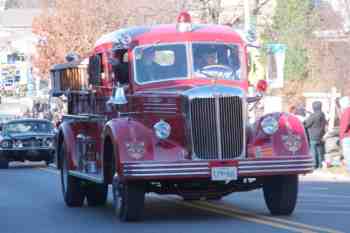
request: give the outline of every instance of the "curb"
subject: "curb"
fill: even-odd
[[[315,170],[313,173],[307,174],[304,176],[302,176],[306,179],[319,179],[337,181],[345,181],[350,182],[350,174],[347,174],[333,173],[326,170]]]

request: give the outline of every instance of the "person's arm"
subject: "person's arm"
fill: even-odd
[[[304,127],[306,128],[310,128],[312,125],[314,120],[313,117],[314,119],[313,115],[310,115],[304,122]]]

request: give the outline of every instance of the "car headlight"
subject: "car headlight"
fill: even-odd
[[[166,139],[170,136],[171,130],[171,126],[166,122],[162,120],[158,121],[153,127],[156,135],[159,139]]]
[[[23,142],[20,140],[16,140],[18,141],[15,141],[14,147],[18,148],[22,148],[23,146]]]
[[[52,147],[53,145],[53,139],[49,138],[48,137],[45,141],[45,145],[49,147]]]
[[[11,148],[12,146],[12,142],[8,140],[5,140],[1,142],[1,147],[4,148]]]
[[[261,127],[264,133],[270,135],[274,134],[279,128],[279,123],[278,121],[275,117],[271,116],[266,116],[261,122]]]

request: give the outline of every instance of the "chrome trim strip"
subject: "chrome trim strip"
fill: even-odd
[[[73,176],[76,177],[83,179],[92,181],[98,183],[104,183],[104,181],[103,176],[93,175],[71,170],[69,170],[68,173]]]
[[[259,160],[253,161],[239,161],[239,165],[251,164],[255,164],[278,163],[291,163],[308,162],[313,162],[313,159],[289,159],[285,160],[263,160],[257,161]]]
[[[144,113],[148,113],[161,114],[176,114],[176,112],[166,111],[144,111]]]
[[[223,159],[222,150],[221,130],[220,110],[220,105],[219,98],[218,96],[214,96],[215,100],[215,104],[216,118],[216,125],[217,137],[218,153],[218,157],[221,161]]]
[[[124,169],[124,173],[129,172],[133,173],[134,172],[147,172],[164,171],[192,171],[205,170],[209,170],[209,168],[207,167],[198,167],[188,168],[184,168],[178,167],[180,168],[163,168],[145,169]]]
[[[124,168],[127,168],[132,167],[130,168],[139,167],[165,167],[186,166],[207,166],[207,168],[209,164],[207,163],[151,163],[149,164],[123,164]]]
[[[175,110],[176,112],[177,108],[172,108],[162,107],[158,106],[160,107],[154,106],[151,107],[145,106],[144,109],[151,110]]]
[[[127,176],[140,176],[144,177],[153,176],[174,176],[191,175],[209,175],[209,173],[207,172],[181,172],[177,173],[153,173],[139,174],[137,173],[124,175]]]
[[[0,151],[19,151],[34,150],[55,150],[55,148],[53,147],[24,147],[20,148],[0,148]]]
[[[299,168],[281,169],[265,170],[252,170],[242,171],[238,171],[238,175],[243,174],[250,174],[255,175],[257,173],[267,173],[282,172],[286,172],[303,171],[309,171],[313,170],[313,167],[309,167],[311,168]]]
[[[251,166],[239,166],[239,169],[242,170],[242,169],[247,170],[254,168],[270,168],[274,169],[272,168],[287,167],[300,167],[311,166],[315,165],[312,163],[304,163],[302,164],[294,164],[290,165],[292,164],[282,165],[267,165]]]
[[[145,108],[146,106],[149,107],[154,107],[152,106],[158,107],[162,107],[166,106],[170,107],[168,106],[172,107],[176,107],[176,103],[159,103],[145,102],[144,104]]]

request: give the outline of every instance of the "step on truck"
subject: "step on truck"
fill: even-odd
[[[248,44],[243,35],[228,26],[218,25],[193,24],[189,14],[183,11],[178,17],[176,23],[168,25],[140,26],[121,29],[107,34],[98,39],[88,58],[55,65],[51,68],[52,96],[64,95],[67,101],[67,114],[62,117],[57,136],[57,167],[61,172],[62,193],[65,204],[71,207],[81,207],[85,202],[90,206],[104,205],[107,199],[108,185],[112,185],[114,208],[117,216],[123,221],[132,221],[142,219],[146,193],[179,195],[185,200],[216,200],[234,192],[248,191],[262,188],[266,204],[272,215],[290,215],[296,206],[298,190],[298,175],[313,171],[313,160],[310,154],[303,124],[292,113],[276,112],[260,116],[253,121],[248,119],[250,107],[262,98],[268,84],[263,79],[255,85],[256,95],[248,95]]]

